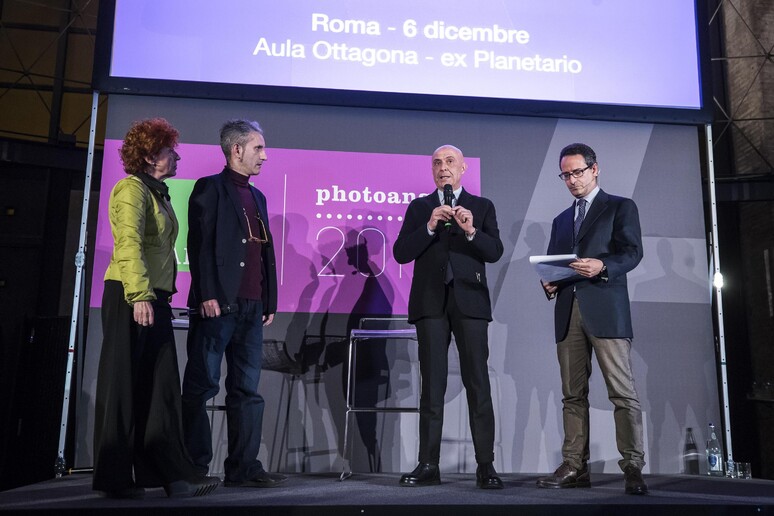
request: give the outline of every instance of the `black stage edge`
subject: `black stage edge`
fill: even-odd
[[[498,491],[476,490],[473,475],[455,474],[442,475],[442,485],[422,488],[405,488],[398,485],[399,474],[356,474],[341,483],[335,474],[294,474],[280,487],[269,489],[219,487],[213,494],[201,498],[167,499],[162,489],[148,490],[143,500],[113,500],[100,497],[91,490],[91,474],[77,474],[11,490],[0,493],[0,514],[110,515],[139,514],[221,515],[226,516],[248,515],[338,516],[351,515],[450,516],[476,514],[489,515],[524,515],[579,516],[603,514],[648,515],[774,515],[774,481],[753,479],[746,480],[679,475],[645,475],[651,493],[645,496],[624,495],[622,475],[600,474],[592,476],[592,488],[555,490],[537,488],[534,483],[539,475],[503,474],[505,489]]]

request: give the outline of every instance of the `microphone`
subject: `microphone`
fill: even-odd
[[[454,197],[452,185],[446,183],[443,190],[444,204],[451,207],[453,206],[453,201]],[[452,225],[451,220],[447,220],[444,225],[448,230]]]

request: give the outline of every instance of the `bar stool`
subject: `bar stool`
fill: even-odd
[[[361,318],[358,328],[352,329],[350,333],[347,372],[346,405],[343,452],[342,457],[344,462],[343,471],[340,476],[340,482],[352,476],[350,456],[351,450],[349,430],[350,420],[350,415],[354,413],[419,413],[419,407],[361,407],[355,405],[357,345],[360,341],[372,339],[401,340],[417,340],[416,329],[412,326],[408,328],[390,329],[368,329],[363,327],[378,323],[385,325],[403,322],[407,324],[405,318]]]
[[[308,437],[306,419],[316,417],[309,412],[315,408],[308,400],[317,396],[324,387],[324,376],[327,369],[323,355],[326,345],[343,345],[348,339],[343,335],[317,335],[305,334],[302,338],[301,347],[292,360],[298,365],[292,370],[281,371],[289,374],[283,375],[282,384],[278,399],[281,408],[285,399],[284,417],[279,413],[275,423],[272,450],[269,461],[273,471],[303,472],[312,471],[311,459],[317,456],[329,455],[335,458],[339,453],[339,447],[334,443],[330,449],[318,450],[313,448]],[[301,442],[291,446],[291,429],[297,426],[301,429]],[[300,405],[300,420],[293,422],[291,416],[291,407],[296,399]],[[320,416],[330,413],[315,405],[320,412]],[[312,393],[307,392],[310,386]],[[292,456],[295,460],[291,463]],[[331,426],[335,426],[331,420]]]

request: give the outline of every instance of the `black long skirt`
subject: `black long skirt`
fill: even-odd
[[[184,447],[181,420],[181,393],[179,372],[172,323],[172,313],[168,301],[169,293],[157,291],[157,300],[153,302],[155,323],[152,327],[143,327],[134,322],[132,307],[125,302],[123,285],[119,281],[106,280],[102,306],[103,341],[99,365],[95,405],[94,460],[93,489],[103,491],[118,491],[132,486],[145,487],[160,487],[177,480],[192,480],[199,477]]]

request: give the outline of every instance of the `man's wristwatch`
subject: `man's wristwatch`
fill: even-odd
[[[607,282],[609,278],[608,277],[607,266],[603,264],[603,266],[599,273],[598,273],[597,277],[603,281]]]

